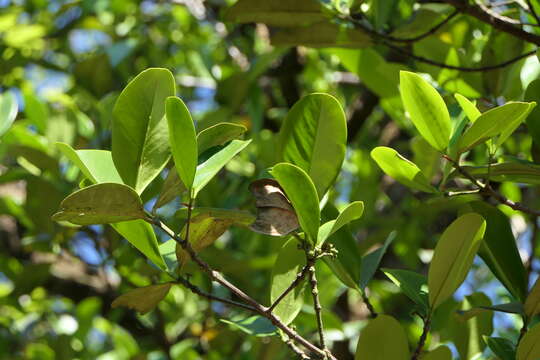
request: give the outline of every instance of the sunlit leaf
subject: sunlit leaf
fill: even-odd
[[[222,145],[232,140],[239,138],[247,130],[245,126],[233,123],[222,122],[215,125],[209,127],[201,131],[197,135],[197,139],[198,153],[201,154],[207,150],[215,146]]]
[[[463,110],[468,118],[473,124],[481,114],[481,113],[474,104],[465,97],[459,94],[455,94],[455,97],[460,106]]]
[[[330,236],[344,226],[353,221],[360,218],[362,216],[364,209],[364,203],[361,201],[356,201],[349,204],[338,216],[335,220],[332,220],[322,225],[319,229],[318,237],[317,242],[317,246],[321,246],[326,240]]]
[[[17,116],[18,110],[18,105],[14,94],[10,92],[7,92],[0,95],[0,137],[9,129]]]

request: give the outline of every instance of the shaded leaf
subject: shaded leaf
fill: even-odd
[[[400,87],[403,104],[417,130],[428,143],[436,149],[442,151],[448,146],[451,132],[451,128],[450,117],[446,105],[438,92],[425,80],[417,74],[405,71],[400,71]]]
[[[143,314],[147,313],[157,306],[158,303],[163,300],[168,293],[173,283],[165,283],[163,284],[151,285],[132,290],[116,298],[112,303],[112,308],[123,306],[133,309]]]
[[[379,315],[377,318],[369,321],[367,326],[361,331],[354,360],[405,360],[409,359],[408,341],[405,332],[399,322],[392,317],[387,315]]]
[[[281,30],[271,36],[271,44],[275,46],[296,46],[300,45],[309,47],[322,48],[327,47],[332,48],[336,47],[355,48],[367,47],[372,44],[371,37],[365,32],[358,28],[352,28],[348,26],[330,22],[326,20],[321,22],[315,23],[308,26],[300,27],[289,27]]]
[[[175,79],[168,69],[152,68],[140,73],[128,84],[119,96],[113,109],[112,136],[112,154],[115,165],[125,184],[131,186],[140,194],[165,166],[170,158],[169,134],[165,112],[165,99],[175,95]]]
[[[113,223],[137,219],[142,219],[146,218],[143,208],[141,199],[133,189],[123,184],[109,183],[102,183],[89,186],[74,193],[65,198],[60,205],[60,211],[53,215],[53,220],[58,221],[68,221],[72,223],[80,225],[101,224]]]
[[[428,293],[426,292],[427,288],[427,279],[425,276],[412,271],[396,269],[389,269],[385,268],[381,269],[390,280],[401,289],[402,292],[418,305],[427,311],[429,307]]]
[[[182,194],[186,189],[176,170],[172,167],[167,174],[167,175],[162,186],[161,191],[153,207],[153,211],[154,211],[169,203],[178,196]]]
[[[197,140],[195,132],[195,128],[189,110],[181,99],[177,97],[169,97],[166,101],[166,114],[169,131],[169,139],[172,153],[176,169],[184,185],[189,189],[191,189],[195,176],[198,159]]]
[[[232,140],[240,137],[247,130],[245,126],[233,123],[222,122],[215,125],[209,127],[201,131],[197,134],[197,138],[198,154],[201,154],[212,147],[222,145]]]
[[[271,173],[284,190],[295,211],[302,229],[307,235],[309,240],[313,243],[317,240],[317,236],[320,222],[320,216],[319,201],[315,186],[306,172],[299,167],[288,163],[279,163],[272,168]]]
[[[364,209],[364,203],[361,201],[356,201],[349,204],[338,216],[335,220],[329,221],[321,226],[319,230],[317,242],[317,246],[321,246],[325,242],[327,238],[333,234],[341,228],[351,222],[358,219],[362,216]]]
[[[242,331],[250,335],[261,337],[271,336],[275,334],[278,329],[273,325],[269,319],[259,316],[252,316],[247,318],[241,319],[233,319],[230,320],[222,319],[219,320],[231,326],[231,327]]]
[[[481,243],[486,227],[486,221],[479,215],[474,213],[470,213],[461,216],[452,223],[444,232],[438,242],[429,269],[428,276],[429,298],[431,307],[434,309],[451,296],[464,280],[472,264],[475,255]]]
[[[433,193],[437,191],[428,181],[421,170],[412,162],[400,155],[398,152],[391,148],[382,146],[374,148],[371,152],[371,156],[382,170],[388,175],[404,185],[405,185],[414,189],[430,193]]]
[[[279,135],[279,153],[283,160],[299,167],[307,173],[315,185],[320,199],[334,182],[341,168],[345,156],[347,132],[345,115],[339,102],[333,97],[326,94],[316,93],[305,96],[292,107],[282,125]]]
[[[486,340],[487,345],[496,356],[500,358],[500,360],[515,360],[516,356],[515,345],[509,340],[504,338],[496,337],[484,337],[485,342]]]
[[[529,115],[526,119],[526,121],[529,132],[534,140],[535,143],[540,144],[540,107],[534,107]],[[534,79],[528,86],[525,92],[524,101],[540,103],[540,79]]]
[[[377,270],[383,257],[387,250],[389,246],[394,240],[396,236],[396,232],[392,231],[387,237],[383,245],[379,248],[364,256],[362,260],[359,283],[360,289],[364,290],[369,282],[373,277]]]
[[[442,345],[437,348],[436,349],[431,351],[427,354],[426,355],[421,357],[420,360],[452,360],[452,353],[450,349],[446,346]]]
[[[534,184],[540,184],[540,166],[531,163],[521,162],[509,162],[505,163],[492,164],[489,166],[463,166],[463,169],[476,178],[487,178],[489,174],[489,181],[502,182],[516,182]],[[449,177],[463,176],[459,172],[453,171]]]
[[[517,349],[517,360],[538,360],[540,357],[540,324],[536,324],[535,326],[528,330],[519,343]]]
[[[540,276],[536,281],[530,292],[527,297],[525,303],[525,313],[529,319],[536,315],[540,313]]]

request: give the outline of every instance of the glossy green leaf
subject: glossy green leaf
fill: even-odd
[[[427,278],[423,275],[412,271],[396,269],[381,269],[392,282],[399,287],[402,292],[418,305],[427,310],[429,307],[428,293],[426,292],[427,288]]]
[[[317,246],[321,246],[326,240],[330,236],[341,228],[346,225],[352,221],[359,219],[362,215],[364,211],[364,203],[361,201],[356,201],[349,204],[338,216],[335,220],[332,220],[322,225],[319,230],[317,242]]]
[[[359,283],[360,289],[364,290],[369,282],[373,277],[379,267],[381,261],[389,246],[394,240],[396,236],[396,232],[394,231],[389,234],[384,243],[381,247],[364,256],[362,260]]]
[[[437,191],[428,181],[421,170],[412,162],[402,156],[392,148],[379,146],[375,148],[371,151],[371,156],[378,165],[385,173],[404,185],[405,185],[414,189],[430,193],[433,193]]]
[[[125,184],[131,186],[140,194],[165,166],[170,158],[169,134],[165,112],[165,99],[175,95],[175,82],[173,76],[168,69],[152,68],[140,73],[129,83],[119,96],[113,109],[112,136],[112,154],[115,165]]]
[[[463,166],[463,169],[476,178],[483,179],[487,178],[488,174],[490,181],[501,182],[515,182],[533,184],[540,184],[540,166],[531,163],[519,162],[509,162],[505,163],[492,164],[489,166]],[[458,171],[453,171],[450,177],[462,176]]]
[[[298,248],[298,243],[296,239],[291,237],[283,246],[280,250],[273,268],[272,269],[272,277],[270,293],[270,303],[272,304],[290,285],[296,278],[306,263],[306,257],[304,252]],[[274,312],[280,319],[283,323],[288,324],[294,320],[302,308],[304,297],[305,280],[281,300],[279,304],[275,307]]]
[[[193,197],[196,197],[199,191],[203,189],[210,180],[237,154],[250,144],[251,140],[244,141],[238,140],[233,140],[232,142],[197,167],[196,173],[193,185]]]
[[[317,239],[317,236],[320,223],[320,216],[319,201],[315,186],[306,172],[299,167],[288,163],[279,163],[272,168],[271,173],[278,182],[285,192],[295,211],[302,229],[307,234],[309,241],[314,243]]]
[[[14,94],[10,92],[7,92],[0,95],[0,138],[9,129],[16,118],[17,117],[18,109],[17,101]]]
[[[474,213],[470,213],[459,217],[445,230],[438,242],[429,269],[428,276],[429,298],[431,307],[434,309],[451,296],[464,280],[472,264],[474,258],[483,238],[486,227],[486,221],[479,215]]]
[[[228,319],[221,319],[219,320],[231,326],[231,327],[242,331],[247,334],[259,337],[265,337],[274,335],[277,331],[277,328],[272,324],[270,320],[261,316],[256,315],[247,318],[226,320]]]
[[[536,315],[540,313],[540,276],[536,281],[535,285],[532,288],[526,299],[525,304],[525,312],[528,318],[531,318]]]
[[[540,324],[536,324],[535,326],[528,330],[519,343],[517,350],[517,360],[536,360],[540,359]]]
[[[191,189],[195,176],[198,159],[197,141],[194,124],[188,109],[182,100],[177,97],[169,97],[166,101],[166,114],[169,130],[169,139],[172,153],[176,169],[184,185],[189,189]]]
[[[536,102],[530,102],[527,110],[520,116],[514,119],[510,119],[504,126],[496,142],[495,146],[501,146],[512,134],[519,126],[520,124],[524,122],[530,113],[536,106]]]
[[[318,195],[321,199],[328,189],[334,182],[341,168],[345,156],[347,131],[345,115],[341,106],[335,98],[327,94],[315,93],[304,97],[292,107],[282,125],[279,135],[279,153],[282,159],[301,168],[309,175],[316,187]]]
[[[215,125],[209,127],[199,132],[197,136],[198,154],[201,154],[212,147],[222,145],[234,139],[238,138],[244,134],[247,130],[245,126],[233,123],[222,122]]]
[[[442,151],[448,146],[451,132],[451,126],[450,117],[445,103],[440,95],[428,82],[418,75],[412,72],[400,71],[400,87],[403,104],[417,130],[428,143],[436,149]]]
[[[58,221],[68,221],[72,223],[80,225],[103,224],[113,223],[137,219],[142,219],[146,218],[143,208],[141,199],[133,189],[123,184],[109,183],[103,183],[89,186],[74,193],[65,198],[60,205],[60,211],[53,215],[53,220]]]
[[[452,353],[450,349],[446,346],[442,345],[437,348],[436,349],[431,351],[427,354],[426,355],[421,357],[420,359],[423,360],[452,360]]]
[[[242,23],[246,23],[259,22],[274,26],[303,26],[326,19],[322,11],[321,4],[314,0],[300,0],[296,1],[280,0],[269,1],[261,0],[238,0],[226,13],[227,20]]]
[[[123,182],[114,165],[111,152],[103,150],[74,150],[70,145],[63,143],[56,143],[57,148],[84,174],[84,176],[94,183],[102,183],[106,182],[121,183]]]
[[[473,124],[465,132],[460,139],[458,145],[458,152],[463,153],[493,137],[500,134],[504,131],[507,131],[513,123],[523,121],[525,116],[532,110],[530,103],[518,102],[510,102],[495,108],[481,114]]]
[[[163,284],[152,285],[134,289],[116,298],[112,303],[112,308],[123,306],[133,309],[143,314],[147,313],[157,306],[158,303],[163,300],[168,293],[173,283],[165,283]]]
[[[392,317],[387,315],[379,315],[377,318],[369,321],[367,326],[361,331],[355,355],[355,360],[408,360],[410,356],[409,354],[408,341],[405,332],[398,321]]]
[[[527,291],[527,277],[508,218],[502,211],[482,201],[475,201],[465,204],[464,209],[468,212],[472,212],[480,214],[485,220],[487,226],[483,241],[478,253],[493,273],[516,299],[524,302]]]
[[[527,126],[531,135],[535,142],[535,143],[540,144],[540,107],[535,107],[526,119]],[[533,102],[540,103],[540,79],[536,79],[531,82],[528,86],[525,92],[524,100],[528,102]]]
[[[111,224],[114,229],[157,266],[161,269],[165,270],[167,267],[162,257],[154,231],[150,224],[143,220],[132,220],[130,221],[125,221],[113,224]]]
[[[494,354],[501,360],[516,360],[516,354],[515,345],[509,340],[504,338],[496,337],[485,337],[484,340],[486,341],[487,345]]]
[[[465,97],[459,94],[455,94],[455,97],[460,106],[463,110],[468,118],[473,124],[481,114],[481,112],[477,109],[476,105]]]

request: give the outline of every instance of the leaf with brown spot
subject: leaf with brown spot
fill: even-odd
[[[112,303],[112,307],[115,308],[120,306],[124,306],[135,310],[143,314],[145,314],[152,310],[159,302],[163,300],[168,293],[173,283],[164,283],[160,284],[152,285],[134,289],[116,298]]]

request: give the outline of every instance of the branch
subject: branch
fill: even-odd
[[[158,219],[147,219],[148,222],[156,226],[166,233],[169,237],[173,239],[189,254],[191,258],[201,269],[207,273],[212,280],[217,282],[226,288],[252,307],[254,311],[264,317],[268,318],[273,324],[284,332],[287,336],[303,346],[310,351],[323,358],[328,356],[326,352],[311,343],[282,322],[276,315],[269,311],[266,307],[262,305],[224,278],[222,274],[211,268],[209,264],[202,260],[192,247],[190,243],[184,239],[182,239]],[[337,360],[334,356],[330,355],[330,360]]]
[[[313,264],[306,264],[300,273],[298,273],[295,279],[285,291],[275,300],[267,310],[269,312],[271,312],[283,299],[286,296],[294,289],[296,288],[305,277],[307,275],[309,268]]]
[[[320,342],[323,351],[328,351],[326,344],[324,333],[324,327],[321,314],[322,308],[319,297],[318,286],[317,281],[314,264],[309,267],[309,275],[311,291],[313,299],[314,305],[315,315],[316,313],[317,324]]]
[[[480,8],[476,6],[472,6],[468,4],[468,0],[443,0],[443,2],[451,5],[461,12],[476,18],[479,20],[492,26],[499,31],[505,32],[515,37],[540,46],[540,36],[526,31],[507,22],[484,11]]]
[[[496,191],[488,184],[483,184],[475,178],[468,172],[460,166],[458,162],[452,159],[446,155],[443,155],[443,158],[450,162],[456,170],[473,183],[480,191],[480,192],[488,195],[492,197],[500,203],[518,211],[535,216],[540,216],[540,211],[528,208],[520,203],[512,201]]]
[[[411,358],[411,360],[418,360],[421,353],[425,344],[426,339],[430,329],[431,323],[431,319],[428,314],[427,319],[424,319],[424,324],[422,333],[417,345],[416,349]]]

